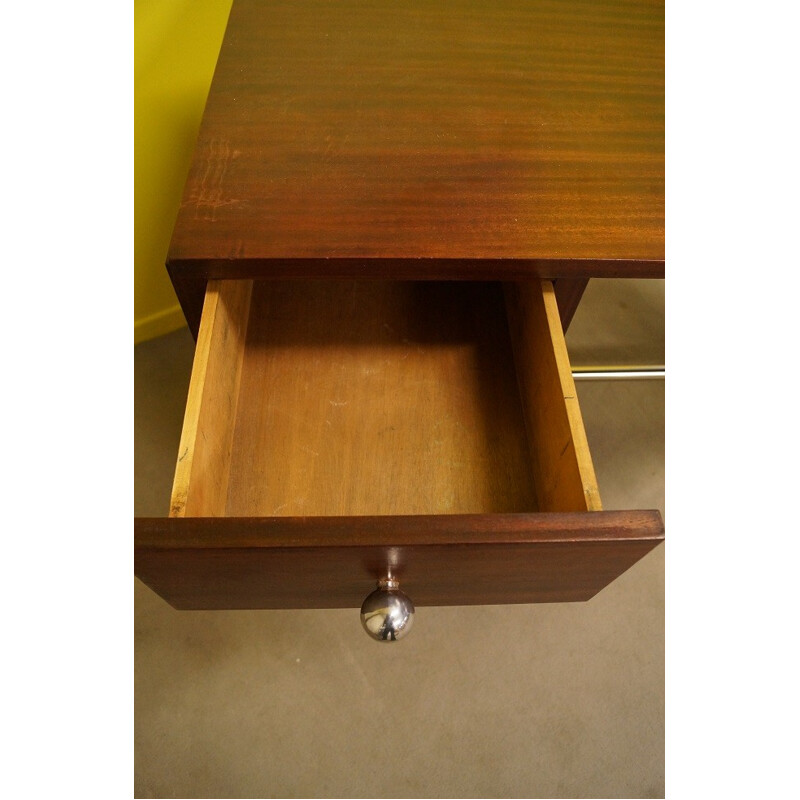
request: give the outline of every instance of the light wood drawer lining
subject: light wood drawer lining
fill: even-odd
[[[506,299],[500,283],[343,281],[211,281],[208,287],[173,492],[172,516],[281,516],[447,514],[596,510],[600,506],[551,283],[536,281],[506,287]]]

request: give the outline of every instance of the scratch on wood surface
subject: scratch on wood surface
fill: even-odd
[[[185,490],[178,490],[171,499],[170,510],[169,514],[171,517],[182,516],[184,512],[187,500],[187,494]]]
[[[218,141],[211,141],[208,146],[204,172],[198,183],[194,183],[188,201],[195,206],[195,218],[205,221],[215,221],[217,210],[222,207],[238,204],[239,200],[224,197],[224,180],[231,161],[238,156],[238,151],[231,151],[230,145],[226,142]]]

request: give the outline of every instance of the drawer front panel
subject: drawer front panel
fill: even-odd
[[[177,609],[356,608],[389,566],[418,606],[587,601],[663,540],[663,526],[658,511],[615,511],[566,514],[475,515],[380,517],[139,519],[136,523],[135,569],[137,576]]]

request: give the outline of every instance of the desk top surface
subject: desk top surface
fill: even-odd
[[[270,275],[485,278],[491,263],[499,276],[661,276],[664,254],[664,2],[579,0],[405,1],[234,0],[168,255],[172,276],[197,272],[207,277]]]

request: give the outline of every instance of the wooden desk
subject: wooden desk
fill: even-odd
[[[454,2],[436,3],[308,2],[288,3],[236,0],[233,5],[168,256],[168,268],[189,323],[196,334],[206,281],[210,278],[294,277],[491,280],[529,278],[664,277],[664,15],[662,2]]]
[[[588,598],[661,540],[664,531],[657,511],[602,512],[562,333],[589,277],[664,277],[664,5],[650,2],[354,2],[270,2],[234,0],[168,256],[168,271],[198,344],[170,519],[137,521],[137,574],[178,607],[292,607],[352,605],[390,561],[422,603],[526,602]],[[375,382],[369,376],[391,362],[392,376]],[[377,440],[392,429],[393,456]]]

